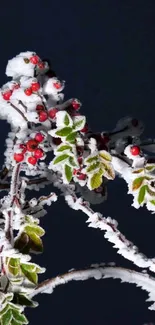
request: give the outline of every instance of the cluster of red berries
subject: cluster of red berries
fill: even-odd
[[[35,138],[33,139],[28,140],[26,144],[20,144],[20,149],[22,149],[22,152],[20,153],[15,153],[14,156],[14,160],[17,162],[21,162],[24,160],[24,156],[26,152],[31,152],[32,154],[32,155],[28,157],[27,161],[31,164],[34,165],[37,163],[38,159],[42,158],[44,155],[44,151],[40,148],[38,147],[40,142],[41,143],[44,139],[44,135],[43,134],[39,132],[40,133],[36,133]]]
[[[53,108],[48,111],[46,111],[44,106],[42,104],[38,104],[36,107],[36,110],[39,116],[39,121],[41,122],[45,122],[48,118],[53,119],[55,119],[56,115],[56,114],[58,111],[58,109],[57,108]]]
[[[27,96],[31,96],[33,92],[37,92],[40,88],[40,83],[38,82],[32,82],[31,86],[25,89],[24,92]]]
[[[40,58],[38,57],[40,56],[34,55],[33,56],[28,59],[29,58],[24,58],[24,62],[27,64],[30,62],[35,65],[38,65],[36,66],[40,69],[43,69],[45,66],[44,62],[42,62]]]
[[[141,151],[139,146],[134,145],[134,147],[133,145],[130,149],[131,154],[134,156],[138,156],[139,155]]]
[[[7,89],[6,91],[2,92],[2,96],[4,100],[9,101],[11,96],[12,96],[13,91],[16,89],[20,88],[20,84],[19,83],[15,83],[12,88],[13,89]]]

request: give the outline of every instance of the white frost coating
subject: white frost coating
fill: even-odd
[[[28,58],[28,60],[31,56],[37,54],[34,52],[29,51],[25,52],[22,52],[18,55],[12,59],[8,61],[8,63],[6,69],[6,75],[9,77],[13,77],[13,79],[20,78],[18,77],[25,75],[23,76],[33,77],[34,75],[34,71],[35,65],[30,62],[27,65],[24,61],[24,58]]]
[[[138,251],[138,247],[135,246],[131,241],[127,240],[125,236],[117,229],[117,225],[118,225],[117,221],[108,217],[107,218],[103,217],[101,213],[94,212],[89,206],[88,202],[84,202],[82,198],[77,198],[75,194],[69,185],[61,184],[58,178],[53,174],[53,185],[58,188],[64,193],[65,199],[68,204],[72,209],[76,210],[80,210],[84,212],[90,218],[85,222],[89,223],[89,227],[98,228],[105,231],[104,237],[110,242],[114,244],[114,248],[118,249],[118,253],[127,259],[131,261],[136,265],[141,268],[149,268],[151,272],[155,272],[155,259],[148,258],[143,254]],[[52,182],[52,175],[51,180]]]
[[[91,278],[93,278],[97,280],[104,279],[108,278],[119,279],[123,282],[132,283],[137,285],[135,286],[141,287],[144,291],[148,292],[149,298],[146,300],[154,303],[149,307],[147,307],[151,310],[155,310],[155,279],[147,274],[139,273],[132,270],[116,267],[107,267],[97,266],[96,268],[91,267],[91,268],[84,270],[74,270],[49,280],[47,280],[41,283],[30,295],[31,298],[40,293],[48,293],[48,294],[52,293],[55,288],[56,287],[62,284],[65,284],[73,280],[78,281],[82,281],[87,280]]]
[[[64,89],[65,83],[64,81],[60,81],[57,77],[52,77],[54,78],[50,78],[44,83],[43,88],[43,94],[52,95],[54,95],[58,93],[59,92],[60,92]],[[54,83],[58,83],[57,82],[61,84],[61,86],[58,90],[54,85]]]

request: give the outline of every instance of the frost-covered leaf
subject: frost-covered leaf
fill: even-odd
[[[67,127],[68,126],[71,124],[73,123],[70,123],[70,119],[72,121],[68,113],[66,113],[64,117],[64,123]]]
[[[102,168],[104,172],[104,176],[108,179],[112,179],[112,181],[115,177],[115,173],[112,165],[108,163],[104,163],[102,160],[101,166],[102,164]]]
[[[86,120],[85,116],[78,116],[75,121],[73,125],[74,130],[78,131],[84,128],[86,121]]]
[[[65,174],[65,176],[68,182],[70,182],[72,178],[73,174],[73,171],[71,167],[67,165],[66,164],[64,168]]]
[[[37,273],[31,270],[31,268],[27,268],[29,267],[25,264],[21,264],[21,270],[22,272],[29,281],[35,284],[37,284],[38,280],[38,278]]]
[[[146,177],[141,177],[134,179],[134,180],[132,184],[132,189],[133,191],[138,189],[142,184],[145,178]]]
[[[101,171],[99,172],[94,174],[90,177],[89,182],[89,186],[92,190],[98,188],[102,183],[102,175]]]
[[[9,308],[6,312],[6,313],[3,314],[1,320],[1,325],[11,325],[12,313],[12,312]]]
[[[17,276],[19,274],[20,268],[20,259],[18,258],[10,258],[8,262],[8,269],[11,274],[15,276]]]
[[[56,135],[61,137],[65,137],[71,133],[72,132],[72,128],[70,127],[65,127],[55,132]]]
[[[139,204],[143,203],[143,202],[145,198],[146,189],[146,185],[145,185],[141,187],[138,195],[138,202]]]
[[[112,160],[112,159],[111,155],[105,150],[101,150],[103,151],[99,151],[99,156],[100,158],[105,160],[109,162],[113,161]]]
[[[57,112],[56,117],[56,123],[57,127],[69,126],[72,127],[73,123],[72,119],[69,114],[65,111],[62,110],[62,111]]]
[[[89,164],[97,160],[98,160],[98,155],[94,155],[96,156],[92,156],[85,159],[85,163],[88,164]]]
[[[68,162],[68,164],[72,167],[79,167],[79,165],[76,159],[74,158],[76,157],[69,157]]]
[[[39,226],[34,224],[32,224],[25,226],[24,229],[27,234],[31,233],[30,234],[33,232],[40,237],[42,237],[45,233],[44,229],[43,228]]]
[[[86,169],[86,173],[91,173],[100,167],[100,161],[99,163],[98,161],[94,163],[89,165]]]
[[[72,150],[72,147],[69,145],[67,144],[63,144],[61,145],[57,148],[57,152],[61,152],[67,150]]]
[[[144,171],[144,168],[139,168],[141,169],[136,169],[131,172],[134,174],[138,174]]]
[[[59,164],[63,162],[69,158],[69,155],[67,154],[63,154],[58,156],[53,160],[53,163],[54,165]]]
[[[155,164],[147,164],[145,167],[146,170],[151,172],[152,171],[155,169]]]
[[[25,293],[14,293],[14,297],[13,301],[14,303],[22,306],[31,307],[35,308],[38,304],[30,299]]]
[[[17,323],[18,321],[19,323],[20,324],[28,324],[28,321],[24,314],[22,314],[18,311],[14,309],[12,309],[12,313],[13,317]]]
[[[66,137],[66,141],[70,142],[71,143],[75,143],[76,135],[77,137],[77,132],[73,132],[71,133]]]

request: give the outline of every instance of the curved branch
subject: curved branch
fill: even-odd
[[[139,287],[148,292],[149,296],[148,301],[152,301],[154,303],[148,308],[151,310],[155,310],[155,279],[146,273],[140,273],[132,270],[119,267],[115,267],[105,266],[105,268],[102,264],[95,267],[91,266],[90,268],[81,270],[72,270],[67,273],[61,275],[51,279],[46,280],[39,284],[35,289],[30,295],[31,298],[35,296],[40,293],[52,293],[55,288],[56,287],[62,284],[65,284],[72,280],[79,281],[83,281],[92,278],[97,279],[95,280],[110,278],[119,279],[123,282],[131,283],[135,284]]]

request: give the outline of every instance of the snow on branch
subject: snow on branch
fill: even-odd
[[[39,284],[35,289],[30,295],[31,298],[35,296],[40,293],[46,293],[51,294],[57,286],[67,283],[71,281],[82,281],[87,280],[91,278],[98,280],[110,278],[119,279],[123,282],[132,283],[141,288],[148,293],[149,297],[147,301],[154,303],[148,308],[151,310],[155,310],[155,279],[149,275],[145,273],[140,273],[132,270],[119,267],[102,266],[102,264],[95,267],[91,267],[87,269],[81,270],[72,270],[67,273],[61,275],[51,279],[45,281]]]

